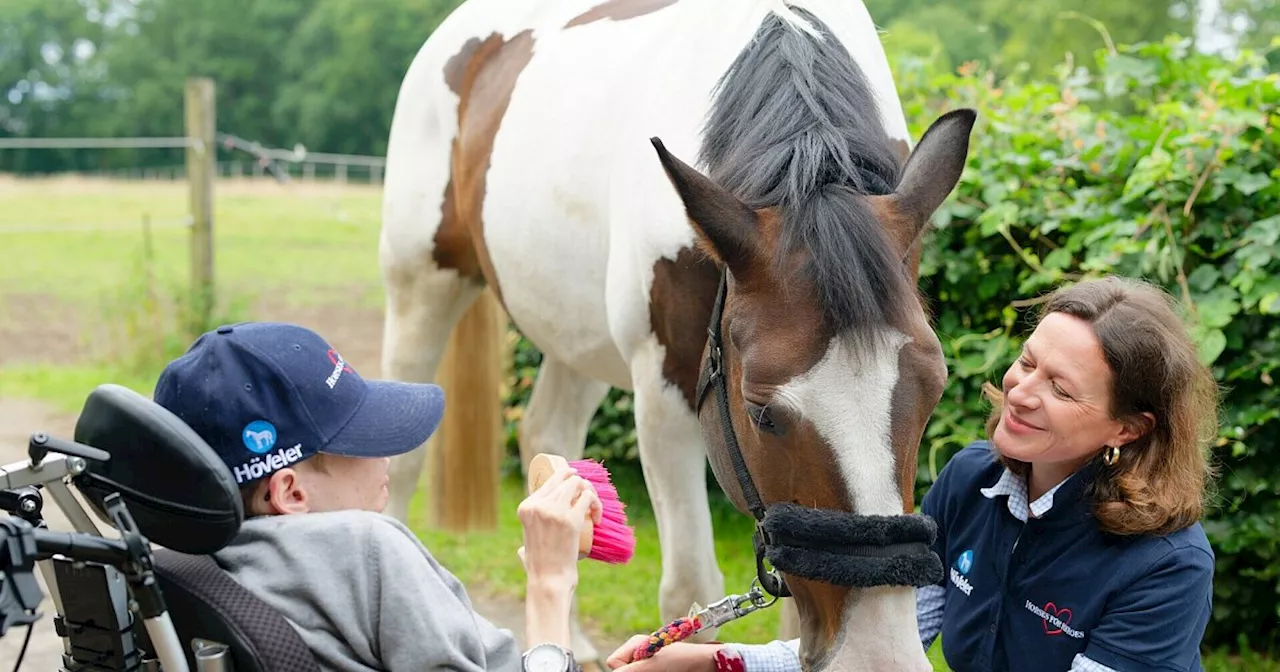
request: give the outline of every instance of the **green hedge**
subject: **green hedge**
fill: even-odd
[[[945,74],[905,60],[895,63],[899,91],[916,138],[939,113],[964,105],[980,110],[968,168],[953,197],[940,210],[921,265],[921,286],[931,300],[952,376],[921,447],[918,493],[921,497],[949,456],[981,434],[986,408],[978,390],[984,381],[999,381],[1031,327],[1032,300],[1064,281],[1106,273],[1145,277],[1190,300],[1197,337],[1225,392],[1222,429],[1215,453],[1222,474],[1206,528],[1218,557],[1214,612],[1205,644],[1280,653],[1275,634],[1280,628],[1280,400],[1273,377],[1280,358],[1280,174],[1276,169],[1278,78],[1265,70],[1265,60],[1248,52],[1233,61],[1196,54],[1189,39],[1174,36],[1163,42],[1100,51],[1090,66],[1063,67],[1054,81],[1024,81],[1017,75],[999,82],[976,66]],[[616,470],[637,456],[629,395],[613,391],[595,418],[588,454],[609,459]],[[516,423],[540,358],[535,348],[519,340],[509,418],[510,456],[514,461]]]

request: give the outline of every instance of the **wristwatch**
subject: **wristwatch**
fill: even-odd
[[[547,642],[536,645],[524,653],[522,657],[522,672],[581,672],[581,667],[575,662],[572,651],[553,643]]]

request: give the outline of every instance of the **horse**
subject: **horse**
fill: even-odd
[[[661,619],[675,618],[725,595],[717,560],[705,481],[706,464],[737,509],[756,518],[757,579],[770,593],[792,599],[799,617],[801,659],[808,670],[931,669],[917,636],[914,586],[941,579],[941,566],[927,546],[933,532],[913,512],[917,446],[948,377],[943,352],[917,284],[921,242],[932,215],[955,187],[966,163],[975,114],[963,108],[938,116],[914,147],[877,30],[863,3],[846,0],[558,0],[531,3],[466,0],[431,33],[408,67],[395,104],[386,159],[380,253],[386,298],[382,370],[388,379],[432,381],[451,335],[461,364],[471,343],[491,342],[498,321],[462,319],[485,294],[544,355],[519,431],[521,458],[548,451],[573,460],[582,457],[590,420],[611,387],[632,391],[639,453],[658,526],[663,572],[658,590]],[[425,459],[421,449],[392,461],[388,513],[403,520]],[[469,380],[466,396],[452,395],[450,406],[499,404],[498,388]]]

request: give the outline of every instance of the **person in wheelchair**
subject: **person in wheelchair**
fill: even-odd
[[[381,513],[386,504],[389,458],[419,447],[432,435],[442,419],[445,397],[439,386],[363,379],[319,334],[298,325],[256,322],[223,326],[202,335],[160,374],[153,399],[185,422],[226,462],[241,490],[246,518],[236,537],[213,555],[219,567],[289,620],[324,670],[520,670],[524,656],[512,631],[497,627],[475,611],[464,587],[402,523]],[[569,610],[577,579],[578,535],[588,516],[599,523],[601,506],[591,485],[568,469],[557,473],[520,506],[525,541],[521,555],[528,575],[526,640],[544,656],[549,649],[571,669]]]

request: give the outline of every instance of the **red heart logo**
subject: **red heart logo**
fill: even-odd
[[[1053,602],[1047,602],[1044,608],[1045,612],[1052,616],[1056,616],[1063,625],[1069,625],[1072,614],[1071,610],[1067,608],[1057,608]],[[1045,629],[1046,635],[1057,635],[1063,632],[1061,628],[1050,629],[1050,621],[1046,618],[1043,623]]]

